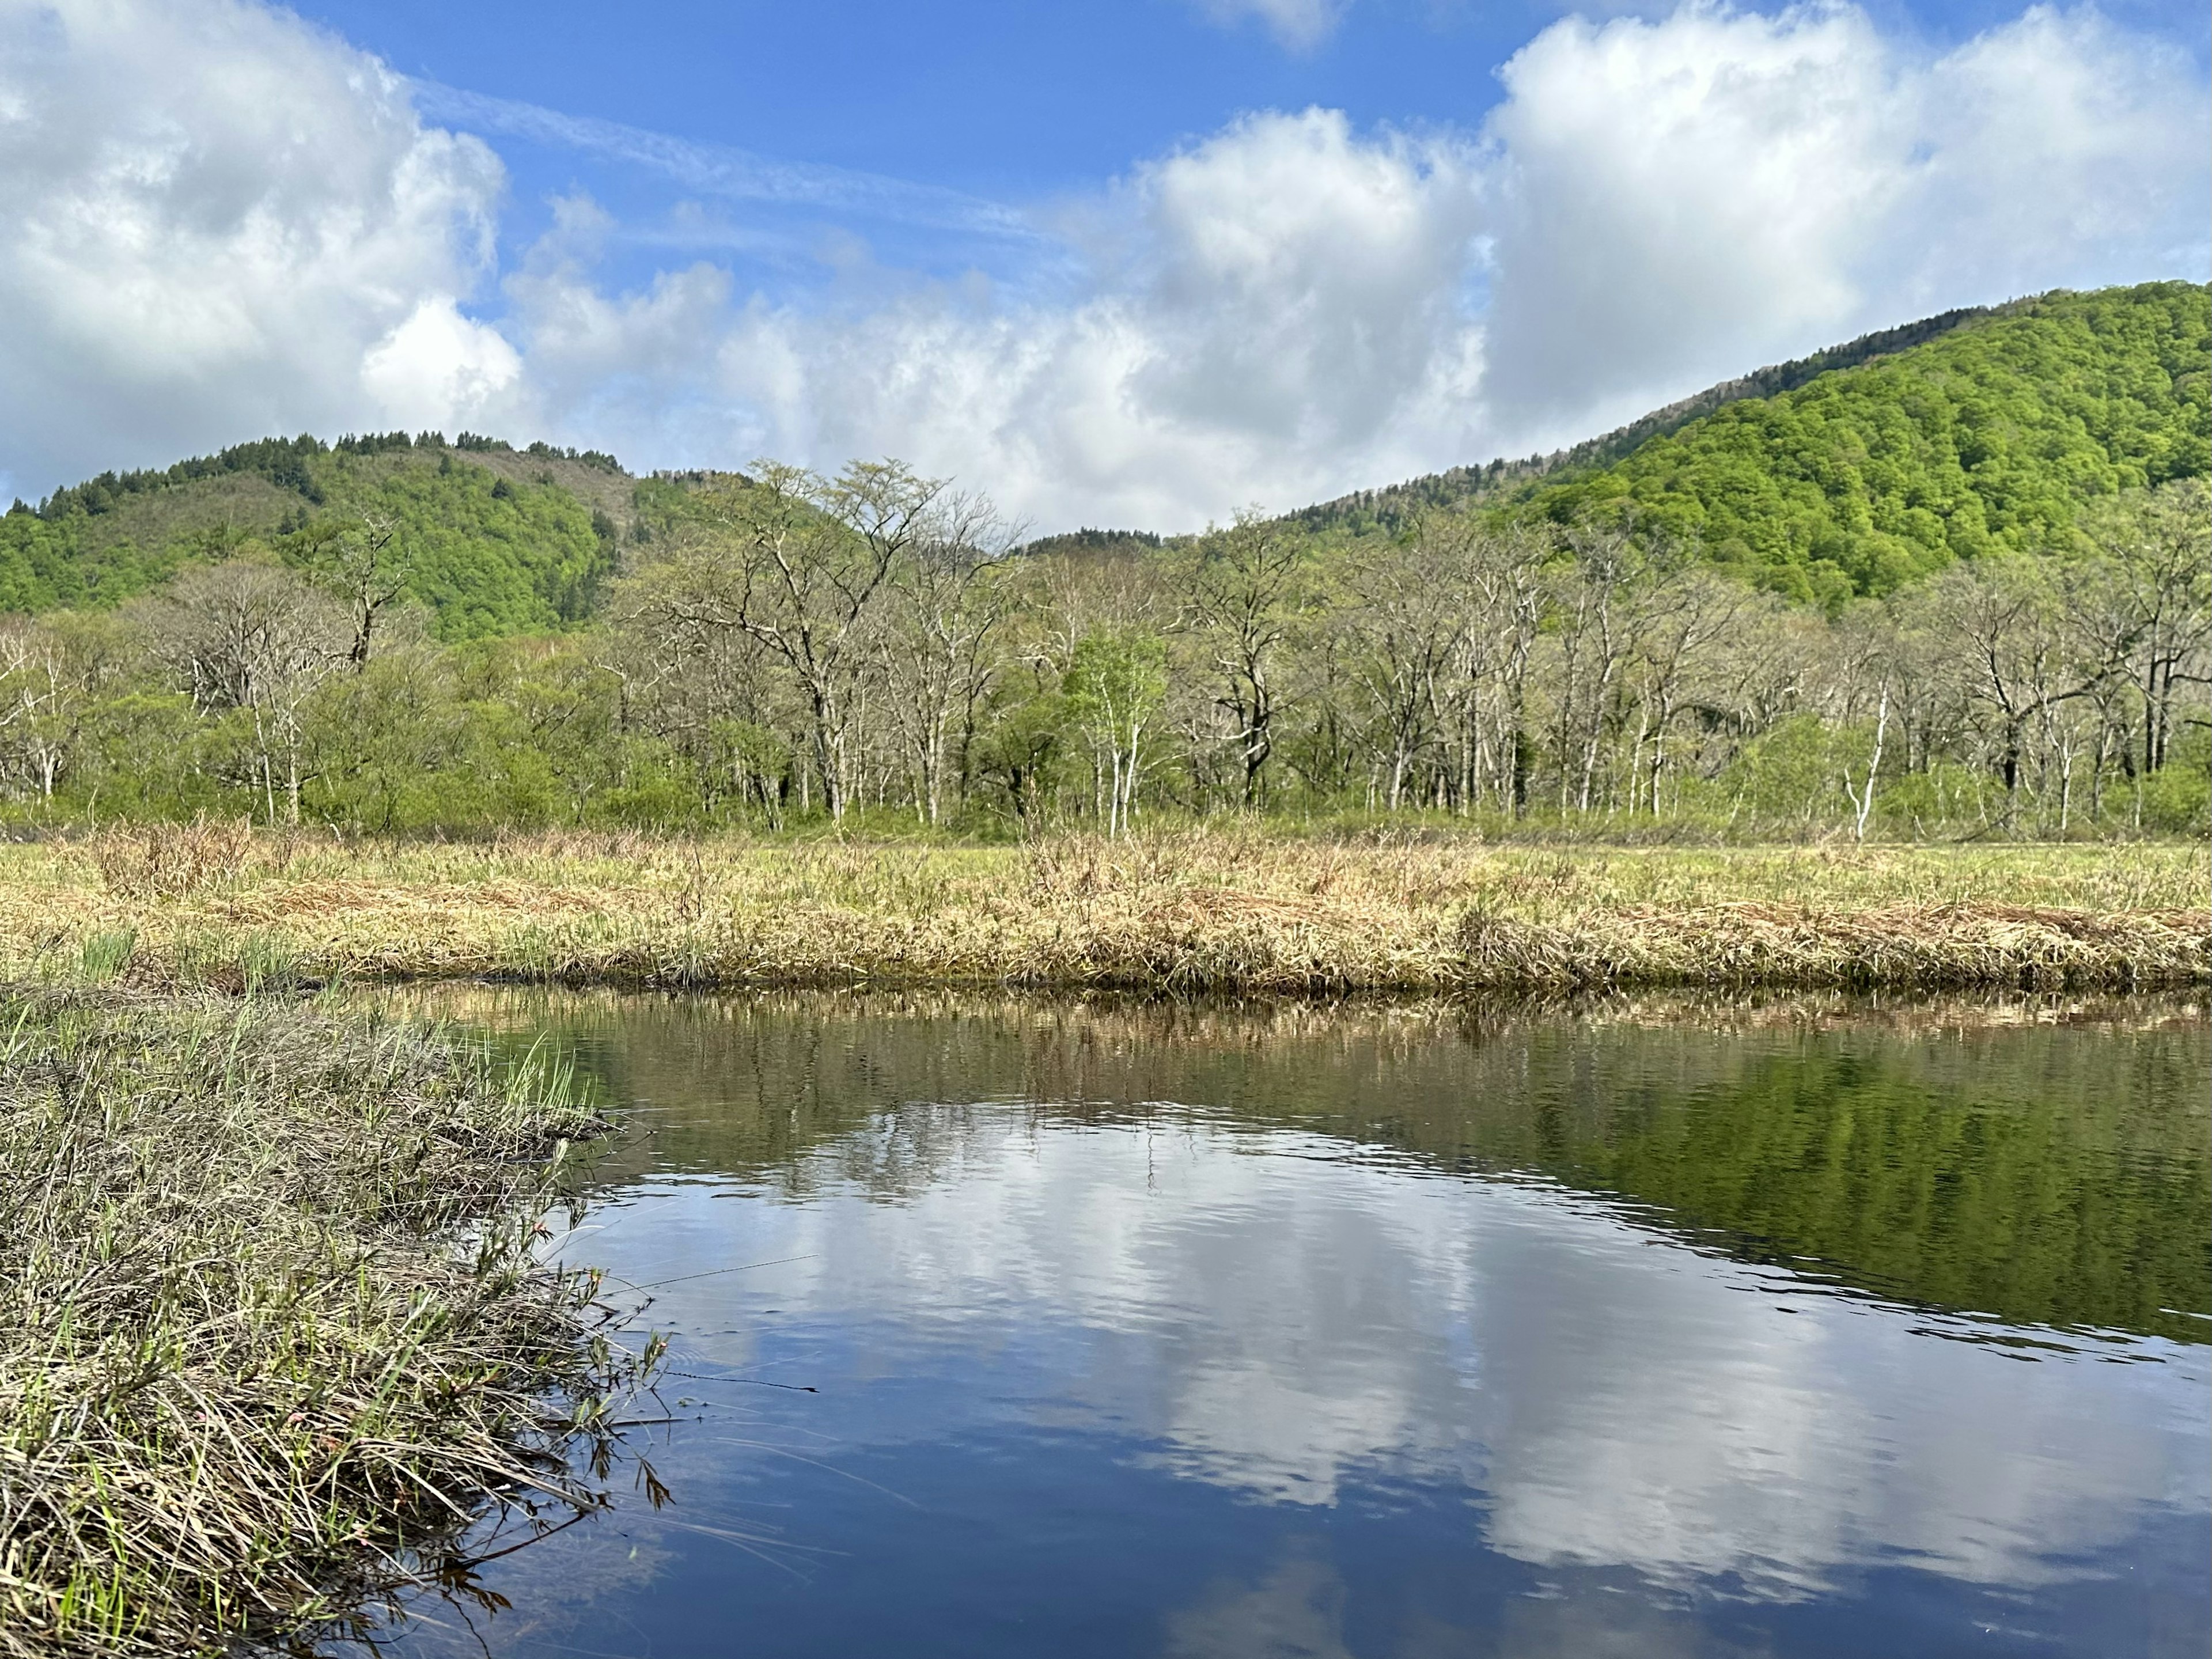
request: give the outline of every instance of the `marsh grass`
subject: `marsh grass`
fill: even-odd
[[[254,835],[248,821],[210,821],[204,817],[188,823],[160,823],[117,826],[95,833],[87,843],[87,854],[107,890],[126,898],[172,898],[198,892],[239,877],[253,849]]]
[[[129,930],[137,944],[118,974],[137,984],[304,985],[344,978],[490,977],[639,987],[983,984],[1237,994],[1653,987],[2136,988],[2203,983],[2212,975],[2212,872],[2197,845],[1685,848],[1495,845],[1431,831],[1294,838],[1247,820],[1120,838],[1072,835],[1000,847],[820,841],[672,841],[582,833],[447,845],[250,841],[216,878],[191,891],[122,890],[84,850],[54,845],[0,848],[0,967],[19,977],[69,979],[89,969],[87,939]]]
[[[641,1381],[640,1365],[607,1340],[592,1277],[542,1267],[532,1255],[538,1214],[573,1145],[600,1127],[563,1069],[538,1054],[511,1065],[422,1025],[334,1013],[288,1000],[19,989],[0,994],[0,1654],[12,1659],[100,1655],[210,1655],[338,1622],[404,1583],[495,1496],[570,1512],[599,1501],[575,1472],[578,1437],[607,1436],[609,1402]]]

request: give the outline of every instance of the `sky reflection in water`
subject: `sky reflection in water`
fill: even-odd
[[[2013,1329],[1711,1249],[1709,1231],[1657,1225],[1647,1195],[1586,1194],[1540,1172],[1443,1173],[1437,1158],[1252,1113],[1253,1076],[1215,1101],[1054,1111],[1014,1099],[916,1100],[913,1016],[890,1047],[835,1023],[805,1064],[783,1041],[818,1014],[759,1009],[707,1040],[678,1020],[604,1018],[584,1033],[611,1080],[665,1119],[568,1248],[657,1292],[649,1322],[674,1333],[680,1421],[642,1449],[676,1501],[657,1516],[641,1500],[484,1569],[514,1608],[473,1622],[495,1654],[899,1653],[1275,1655],[2202,1652],[2212,1534],[2207,1348],[2150,1334]],[[1555,1051],[1540,1027],[1482,1040],[1519,1058],[1531,1106],[1553,1085],[1632,1094],[1661,1079],[1712,1096],[1679,1036],[1571,1036]],[[1746,1032],[1709,1036],[1718,1049],[1809,1064],[1840,1043],[1911,1066],[1911,1036]],[[425,1603],[400,1652],[476,1650],[457,1607]],[[776,1145],[811,1101],[858,1093],[850,1115]],[[1437,1088],[1425,1045],[1469,1045],[1466,1033],[1433,1031],[1397,1067],[1411,1087]],[[1393,1066],[1340,1054],[1346,1086],[1389,1091]],[[2081,1031],[2090,1074],[2112,1078],[2124,1042]],[[637,1045],[690,1045],[673,1070],[647,1064]],[[2200,1030],[2183,1024],[2181,1073],[2203,1063]],[[2063,1044],[2026,1067],[2057,1088]],[[975,1066],[977,1095],[1010,1080],[989,1061]]]

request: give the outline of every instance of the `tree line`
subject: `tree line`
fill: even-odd
[[[414,590],[419,532],[372,510],[191,566],[117,611],[0,619],[0,803],[22,825],[222,813],[362,833],[465,835],[563,824],[779,830],[818,822],[1009,834],[1081,823],[1114,835],[1144,822],[1227,811],[1317,817],[1446,818],[1498,832],[1876,837],[2203,832],[2212,744],[2212,499],[2201,478],[2099,498],[2042,551],[1995,549],[1876,599],[1806,607],[1746,583],[1655,515],[1565,523],[1452,504],[1415,514],[1393,535],[1349,536],[1250,515],[1192,538],[1021,544],[1021,532],[981,495],[884,461],[826,476],[772,463],[655,495],[657,517],[588,624],[545,635],[440,642]]]

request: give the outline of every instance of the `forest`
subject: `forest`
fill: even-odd
[[[1779,369],[1616,456],[1278,519],[1249,514],[1194,537],[1096,532],[1031,541],[983,495],[891,461],[631,478],[607,455],[433,434],[266,441],[154,473],[109,474],[1,519],[0,811],[21,829],[206,815],[374,834],[460,836],[562,825],[775,831],[812,824],[995,837],[1243,812],[1316,823],[1451,821],[1492,833],[1639,838],[2033,838],[2205,832],[2212,785],[2212,501],[2208,501],[2207,289],[2164,283],[1976,313],[1801,380]]]

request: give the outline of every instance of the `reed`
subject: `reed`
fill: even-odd
[[[495,1496],[587,1508],[598,1497],[574,1472],[578,1437],[607,1436],[609,1402],[640,1380],[640,1364],[608,1342],[593,1303],[596,1280],[535,1262],[534,1223],[568,1146],[599,1127],[557,1066],[507,1064],[423,1026],[331,1015],[293,1001],[0,989],[0,1626],[5,1659],[217,1653],[348,1622],[414,1576]]]
[[[73,983],[96,971],[126,983],[229,987],[348,978],[483,977],[637,987],[981,984],[1200,993],[1581,991],[1613,988],[2130,988],[2197,985],[2212,978],[2212,872],[2197,845],[1664,848],[1500,846],[1437,836],[1294,839],[1243,820],[1116,840],[1069,835],[1017,847],[736,841],[692,842],[576,833],[457,845],[250,842],[199,887],[162,891],[108,878],[94,854],[65,845],[0,848],[0,971]]]

